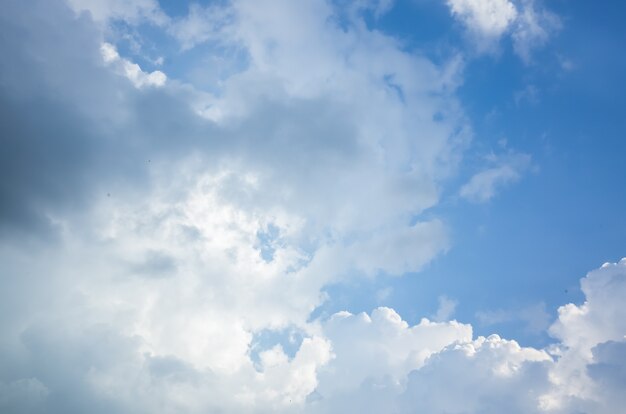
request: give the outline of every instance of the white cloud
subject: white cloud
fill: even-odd
[[[54,242],[40,248],[13,247],[13,239],[3,237],[0,246],[2,286],[12,285],[15,296],[2,298],[13,306],[16,317],[2,319],[1,356],[17,366],[9,383],[26,378],[39,379],[54,398],[43,400],[52,411],[108,410],[117,412],[298,411],[319,384],[318,374],[337,354],[318,321],[308,321],[312,311],[324,301],[323,287],[346,279],[417,271],[448,246],[445,226],[439,219],[421,217],[421,211],[438,203],[438,183],[454,169],[464,142],[463,119],[448,79],[455,76],[422,57],[407,53],[391,38],[357,24],[347,30],[332,23],[333,9],[321,2],[233,2],[233,18],[219,40],[237,43],[249,56],[247,65],[223,79],[223,88],[213,94],[144,70],[120,54],[112,43],[101,43],[102,29],[83,16],[78,19],[55,3],[41,1],[27,7],[19,2],[11,3],[21,30],[33,31],[33,37],[15,37],[14,60],[47,73],[37,93],[68,104],[54,107],[79,119],[86,131],[51,129],[60,137],[79,135],[91,156],[84,165],[64,162],[71,150],[53,154],[69,172],[41,178],[46,184],[80,176],[71,190],[80,208],[75,210],[39,197],[38,186],[27,181],[17,192],[33,205],[54,236]],[[293,357],[275,346],[258,349],[260,362],[252,360],[251,349],[256,333],[290,328],[305,337]],[[219,111],[221,118],[199,117],[193,110],[200,102]],[[37,75],[16,71],[10,85],[31,85]],[[33,26],[32,9],[50,20],[49,25]],[[68,35],[68,42],[53,43],[55,30]],[[51,54],[50,59],[32,59],[32,50]],[[32,167],[28,177],[50,173]],[[412,333],[396,346],[406,350]],[[262,246],[272,249],[271,258],[262,257]],[[44,365],[38,357],[46,353],[52,362]],[[27,92],[17,89],[22,99],[29,99]]]
[[[504,411],[512,413],[539,413],[536,396],[550,387],[546,372],[552,360],[544,351],[521,347],[515,342],[502,339],[495,334],[487,338],[482,337],[470,342],[450,346],[430,359],[424,368],[411,374],[407,388],[400,399],[401,413],[417,410],[423,412],[450,413],[499,413]]]
[[[320,371],[320,384],[317,391],[324,399],[337,395],[358,391],[363,384],[372,381],[388,384],[398,391],[402,389],[410,372],[423,366],[428,357],[453,343],[470,341],[472,336],[471,326],[454,322],[436,323],[423,319],[418,325],[410,326],[391,308],[378,308],[372,312],[371,316],[364,313],[355,316],[344,311],[335,315],[323,325],[323,332],[330,340],[335,358]]]
[[[598,381],[608,380],[609,378],[593,378],[593,369],[589,372],[590,364],[619,365],[620,351],[626,340],[626,309],[622,304],[626,289],[626,257],[618,263],[607,263],[600,268],[593,271],[581,280],[581,287],[586,299],[582,305],[569,304],[559,308],[559,318],[550,328],[551,334],[560,340],[560,345],[553,351],[560,357],[559,362],[552,374],[558,387],[549,400],[550,406],[561,407],[576,406],[580,400],[586,400],[589,412],[607,413],[616,408],[609,404],[619,398],[613,393],[615,384],[606,389],[606,393],[600,394]],[[603,352],[613,347],[617,352],[612,353]]]
[[[552,34],[556,31],[560,29],[561,25],[560,19],[554,14],[542,8],[537,9],[536,4],[536,0],[522,0],[523,10],[518,19],[516,27],[512,35],[515,52],[527,63],[531,62],[532,58],[531,54],[533,50],[546,44]]]
[[[260,366],[254,368],[242,348],[242,365],[235,369],[217,365],[205,368],[184,352],[184,347],[171,348],[164,356],[156,353],[154,338],[143,335],[141,342],[111,330],[112,325],[84,326],[84,322],[96,316],[93,298],[83,297],[80,301],[93,309],[86,314],[82,304],[78,310],[80,318],[72,317],[76,326],[68,326],[70,313],[66,315],[59,333],[42,330],[42,318],[22,336],[27,354],[34,355],[45,348],[56,363],[80,367],[79,350],[91,345],[88,369],[63,375],[80,375],[65,380],[85,382],[85,395],[106,395],[129,411],[148,412],[160,406],[167,412],[201,412],[218,409],[242,412],[295,412],[330,413],[343,412],[349,405],[375,413],[423,411],[437,413],[498,413],[505,409],[514,413],[564,413],[580,411],[600,414],[615,412],[622,402],[624,333],[621,300],[626,280],[626,259],[592,272],[581,282],[587,298],[583,306],[564,306],[552,331],[561,342],[544,350],[520,347],[516,342],[502,339],[496,335],[473,339],[471,326],[454,322],[436,323],[425,320],[411,327],[391,308],[378,308],[371,315],[342,312],[325,321],[318,321],[293,357],[288,357],[279,345],[260,352]],[[60,393],[59,384],[50,381],[50,372],[66,372],[52,364],[49,373],[39,366],[33,373],[42,379],[17,379],[4,388],[14,390],[19,385],[38,398],[27,404],[46,404],[49,389]],[[101,289],[94,289],[105,296],[100,306],[112,299],[116,301],[117,312],[106,311],[100,315],[121,322],[129,316],[127,308],[119,308],[125,299]],[[148,312],[162,312],[154,321],[166,322],[172,308],[158,309],[165,304],[163,297]],[[186,332],[182,319],[177,322],[179,337],[195,342],[191,332]],[[213,355],[207,348],[197,361],[219,360],[224,354]],[[27,403],[11,391],[11,404]],[[232,344],[221,344],[233,353],[237,338],[231,338]],[[145,297],[154,298],[145,288],[151,285],[140,283]],[[221,338],[232,319],[220,326]],[[182,298],[169,285],[170,297]],[[204,322],[217,321],[205,313]],[[62,343],[68,352],[54,346]],[[135,283],[126,283],[125,292]],[[191,307],[188,296],[184,306]]]
[[[433,323],[425,321],[411,328],[392,310],[381,308],[370,317],[366,315],[339,314],[328,321],[325,331],[333,346],[335,358],[320,370],[317,399],[308,407],[311,413],[334,413],[353,408],[370,412],[491,413],[557,413],[586,412],[596,414],[619,412],[624,400],[622,391],[625,371],[623,359],[626,342],[622,299],[626,286],[626,258],[616,264],[609,264],[588,274],[581,282],[587,300],[580,307],[572,304],[560,308],[560,318],[550,329],[560,342],[545,349],[520,347],[516,342],[503,339],[496,335],[471,339],[471,326],[453,323]]]
[[[465,184],[460,189],[460,196],[470,201],[479,203],[486,202],[493,198],[499,189],[517,181],[521,178],[523,173],[527,171],[531,165],[531,158],[529,154],[511,152],[503,155],[498,155],[492,154],[487,157],[487,161],[493,166],[477,173]]]
[[[226,77],[219,92],[209,93],[173,80],[160,82],[121,56],[112,45],[101,45],[101,32],[85,18],[73,19],[54,1],[9,2],[6,11],[15,18],[0,27],[8,41],[5,60],[21,70],[2,69],[2,96],[11,110],[26,102],[39,110],[7,120],[28,148],[46,148],[46,166],[35,155],[23,170],[10,163],[0,163],[17,189],[7,193],[21,215],[0,217],[22,228],[0,236],[0,304],[11,312],[0,312],[0,409],[9,412],[36,409],[49,412],[184,413],[229,412],[247,413],[346,412],[360,407],[361,412],[413,411],[417,406],[425,412],[492,411],[506,401],[520,413],[542,406],[573,407],[580,403],[609,407],[620,398],[610,393],[619,389],[603,364],[618,366],[624,331],[621,304],[626,262],[605,267],[583,281],[587,304],[563,308],[553,331],[562,343],[550,351],[564,356],[557,362],[546,350],[524,348],[498,337],[473,338],[471,325],[423,320],[412,327],[390,308],[378,308],[369,315],[340,312],[328,320],[310,320],[312,312],[324,300],[323,287],[350,278],[415,272],[449,246],[444,222],[421,214],[438,202],[440,184],[455,168],[467,138],[448,70],[405,51],[397,41],[363,25],[333,26],[333,10],[324,2],[235,2],[226,41],[236,41],[248,53],[249,65]],[[256,361],[251,347],[258,332],[283,329],[298,332],[303,338],[292,354],[278,343],[259,348]],[[221,116],[200,117],[190,108],[203,104]],[[153,82],[163,87],[136,89]],[[272,251],[270,260],[262,255],[264,247]],[[592,394],[601,382],[604,394]]]
[[[516,19],[518,14],[517,9],[513,3],[508,0],[448,0],[448,4],[453,15],[464,23],[470,30],[475,32],[482,37],[499,37],[508,30],[510,26]]]
[[[113,45],[105,42],[101,46],[100,51],[104,62],[109,65],[113,66],[117,72],[129,79],[135,87],[140,88],[144,86],[151,86],[160,87],[164,85],[167,80],[167,76],[162,72],[157,70],[149,73],[143,71],[139,65],[121,57]]]
[[[500,38],[505,35],[510,35],[513,41],[514,50],[525,63],[531,63],[531,54],[533,50],[544,45],[552,34],[559,29],[561,25],[560,20],[556,15],[537,5],[537,0],[446,0],[452,15],[466,27],[474,46],[479,53],[494,52],[497,48]]]

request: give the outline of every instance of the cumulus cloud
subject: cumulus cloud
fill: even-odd
[[[383,307],[373,311],[371,316],[364,313],[355,315],[344,312],[333,315],[323,326],[325,335],[331,342],[335,356],[329,365],[320,372],[320,385],[317,391],[322,396],[340,395],[344,393],[359,390],[364,383],[377,382],[401,389],[411,371],[420,368],[431,355],[456,342],[466,342],[472,339],[472,327],[455,322],[437,323],[424,319],[418,325],[410,326],[392,309]]]
[[[545,351],[521,347],[514,341],[507,341],[494,334],[487,338],[481,337],[471,342],[451,346],[431,358],[425,367],[412,373],[406,390],[400,399],[401,412],[419,411],[445,413],[499,413],[504,411],[514,413],[540,413],[536,398],[540,395],[550,389],[548,374],[551,358]]]
[[[147,85],[159,87],[164,85],[168,77],[162,72],[157,70],[149,73],[144,72],[139,65],[128,60],[120,57],[115,47],[111,44],[106,42],[101,45],[100,51],[104,62],[115,67],[116,71],[130,80],[136,88],[140,88]]]
[[[626,291],[626,258],[617,263],[606,263],[602,267],[591,272],[581,282],[581,288],[586,298],[585,302],[581,305],[570,304],[560,307],[558,320],[550,327],[550,333],[561,341],[554,351],[559,357],[559,363],[555,369],[554,374],[559,388],[548,402],[550,407],[565,408],[582,404],[591,412],[607,413],[615,408],[610,404],[618,398],[613,392],[612,386],[608,386],[605,393],[600,393],[600,385],[597,381],[601,366],[611,367],[619,375],[620,365],[618,361],[626,336],[625,316],[626,310],[619,302]]]
[[[626,342],[620,298],[626,285],[626,258],[618,263],[608,264],[588,274],[580,281],[587,298],[582,306],[569,304],[560,308],[559,318],[549,329],[559,342],[544,349],[521,347],[518,343],[494,335],[472,339],[471,326],[455,323],[435,323],[424,320],[418,325],[410,327],[391,310],[382,308],[369,315],[337,314],[327,322],[327,334],[334,346],[336,356],[320,372],[319,394],[310,407],[310,412],[342,412],[350,407],[371,412],[498,413],[505,411],[515,413],[569,413],[574,412],[607,413],[620,410],[623,397],[619,389],[624,381],[623,352]],[[341,381],[324,392],[324,385],[330,372]],[[346,365],[346,354],[350,355],[350,365]],[[339,322],[339,329],[331,329]],[[403,361],[394,366],[394,360]]]
[[[508,0],[449,0],[448,4],[453,15],[462,21],[471,30],[482,36],[489,37],[498,37],[502,35],[516,19],[518,14],[517,9],[513,3]]]
[[[549,330],[559,342],[544,349],[528,348],[495,335],[472,339],[471,326],[454,323],[435,323],[424,320],[418,325],[410,327],[391,310],[382,308],[369,315],[337,314],[327,322],[326,334],[334,345],[335,357],[321,371],[317,397],[310,407],[310,412],[341,412],[352,407],[372,412],[495,413],[503,412],[524,413],[566,413],[575,412],[606,413],[620,409],[623,396],[618,390],[624,384],[623,353],[625,341],[620,297],[626,284],[626,258],[618,263],[606,265],[588,274],[580,281],[587,298],[582,306],[570,304],[560,308],[559,318]],[[340,382],[325,389],[324,384],[331,372]],[[395,366],[394,361],[403,361]]]
[[[564,307],[552,331],[560,343],[548,350],[529,349],[498,337],[473,338],[471,325],[423,320],[412,327],[391,308],[379,308],[368,314],[338,313],[328,319],[314,319],[311,314],[324,300],[323,287],[353,278],[398,275],[419,270],[449,246],[445,222],[422,212],[438,203],[440,187],[456,168],[468,137],[464,117],[454,96],[451,69],[408,52],[394,39],[367,27],[356,12],[341,27],[334,17],[337,10],[323,1],[232,2],[220,40],[245,50],[245,65],[220,79],[220,87],[211,90],[139,68],[105,37],[107,23],[120,18],[130,25],[149,20],[171,35],[171,23],[154,2],[69,2],[79,15],[60,1],[8,1],[0,18],[2,124],[0,242],[0,406],[2,412],[182,413],[231,412],[246,413],[345,412],[361,405],[368,412],[411,411],[460,412],[454,402],[467,398],[469,410],[488,413],[510,400],[519,412],[532,412],[533,407],[606,407],[620,400],[610,385],[619,378],[623,327],[614,312],[600,309],[615,303],[623,286],[625,261],[603,268],[585,278],[586,305]],[[278,341],[253,347],[260,332],[296,332],[292,351]],[[189,27],[189,37],[173,34],[190,45],[206,40]],[[437,319],[448,319],[452,312],[447,304]],[[367,3],[382,13],[387,2]],[[608,393],[591,397],[600,383]],[[433,390],[431,384],[454,384]]]
[[[224,79],[219,94],[142,69],[103,37],[108,22],[123,18],[129,25],[144,18],[155,4],[129,9],[108,2],[71,4],[90,13],[76,14],[60,2],[8,2],[2,17],[2,98],[6,107],[3,129],[2,197],[1,282],[7,288],[1,302],[11,312],[2,312],[2,371],[15,373],[1,378],[4,390],[39,390],[44,409],[67,412],[95,411],[146,412],[162,404],[165,412],[220,410],[269,412],[302,405],[318,386],[318,370],[334,357],[331,343],[309,316],[324,301],[323,287],[349,278],[415,272],[448,246],[445,225],[438,219],[420,217],[422,211],[438,202],[438,181],[449,175],[466,140],[463,117],[447,81],[449,74],[425,58],[407,53],[391,38],[356,24],[348,30],[329,22],[335,10],[324,3],[234,2],[223,40],[244,47],[249,63]],[[258,350],[259,362],[249,355],[255,333],[290,328],[304,336],[294,356],[277,346]],[[18,407],[24,399],[15,397],[5,403]],[[139,395],[162,395],[150,402]]]
[[[525,63],[530,63],[532,50],[544,45],[552,34],[560,28],[561,24],[558,17],[541,6],[537,6],[537,0],[448,0],[447,3],[453,16],[465,26],[476,49],[479,53],[492,52],[497,49],[500,38],[506,35],[511,35],[515,52]]]

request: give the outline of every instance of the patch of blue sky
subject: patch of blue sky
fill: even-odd
[[[261,231],[257,231],[258,249],[263,260],[267,262],[271,262],[274,258],[274,256],[279,240],[280,231],[278,227],[272,223],[269,223],[266,228]]]
[[[496,331],[529,345],[542,346],[551,341],[546,332],[536,329],[540,321],[524,310],[543,309],[553,319],[558,306],[568,302],[580,303],[583,299],[577,281],[598,263],[619,261],[626,243],[625,191],[626,117],[625,74],[626,60],[618,43],[626,34],[621,24],[626,7],[617,1],[606,4],[613,12],[587,4],[557,2],[549,7],[566,22],[545,48],[534,50],[530,64],[526,64],[514,53],[509,39],[502,38],[497,53],[468,58],[458,96],[472,124],[474,139],[457,176],[442,195],[442,200],[428,215],[444,217],[452,233],[452,248],[418,274],[400,278],[379,277],[370,280],[331,286],[325,289],[330,299],[313,314],[322,318],[344,308],[355,313],[380,305],[392,306],[411,324],[436,312],[438,296],[446,295],[459,301],[453,318],[472,323],[477,334],[487,335]],[[433,55],[446,56],[463,48],[460,38],[445,32],[451,23],[447,8],[432,2],[400,2],[385,17],[372,23]],[[455,191],[468,176],[479,171],[485,154],[504,152],[508,149],[531,155],[533,168],[509,188],[504,188],[486,203],[470,203],[460,199]],[[545,320],[547,315],[537,311],[536,318]],[[485,314],[498,316],[489,321]]]
[[[175,73],[171,70],[183,62],[179,62],[174,66],[171,57],[177,55],[180,47],[177,41],[160,27],[150,22],[143,22],[136,25],[132,25],[122,20],[116,20],[109,23],[113,28],[109,32],[110,38],[105,40],[114,43],[118,51],[123,57],[128,58],[141,66],[143,70],[166,70],[169,77],[175,77]]]
[[[192,4],[198,5],[204,7],[209,6],[213,4],[223,4],[226,2],[222,0],[195,0],[191,2],[175,0],[159,0],[158,2],[161,9],[169,16],[173,18],[180,18],[185,17],[189,13],[189,9]]]
[[[437,64],[441,64],[449,61],[451,57],[459,53],[463,47],[463,38],[459,30],[451,30],[450,26],[456,24],[451,17],[448,8],[444,1],[422,0],[402,0],[395,3],[393,8],[378,18],[371,16],[366,16],[369,25],[386,34],[393,36],[404,49],[427,57]]]
[[[113,38],[107,40],[113,42],[121,55],[140,65],[142,69],[147,71],[160,70],[167,74],[168,78],[179,82],[193,85],[196,89],[216,95],[221,93],[223,81],[229,77],[246,69],[248,62],[248,57],[245,51],[234,43],[227,43],[208,40],[199,42],[191,47],[183,47],[180,40],[175,37],[172,32],[148,21],[132,26],[122,20],[111,22],[113,28],[110,32]],[[181,8],[184,2],[173,2],[177,5],[171,7],[181,12],[167,15],[174,20],[184,18],[188,12],[188,5],[185,4],[184,13]],[[166,5],[170,2],[161,2]]]
[[[250,349],[250,359],[254,362],[256,369],[262,370],[261,364],[260,353],[271,349],[277,346],[281,348],[287,357],[291,359],[295,356],[301,345],[303,340],[306,336],[303,332],[293,327],[281,329],[265,329],[255,333],[252,339]]]

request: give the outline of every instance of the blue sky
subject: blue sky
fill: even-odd
[[[242,413],[430,412],[435,413],[616,413],[624,406],[626,295],[625,143],[623,25],[626,7],[617,1],[597,4],[556,0],[235,0],[190,2],[145,0],[37,0],[29,4],[11,0],[0,10],[0,141],[0,383],[0,411],[15,413],[99,412]]]
[[[543,332],[529,333],[519,321],[501,322],[498,327],[481,325],[475,313],[488,310],[516,312],[523,308],[545,305],[545,311],[553,315],[564,301],[582,301],[578,281],[594,264],[620,260],[626,240],[626,224],[621,213],[626,202],[625,193],[619,190],[620,177],[626,177],[623,134],[624,82],[623,77],[624,57],[616,53],[621,31],[619,16],[623,16],[623,6],[616,3],[608,5],[612,12],[573,2],[554,2],[549,8],[562,18],[563,25],[544,48],[535,52],[532,63],[526,65],[511,49],[509,41],[503,40],[497,55],[475,56],[468,61],[459,95],[474,129],[475,139],[461,170],[469,175],[478,168],[485,153],[502,150],[502,143],[532,155],[534,170],[488,203],[476,205],[460,202],[451,194],[444,192],[442,203],[433,209],[433,214],[441,214],[452,222],[453,244],[449,252],[437,259],[416,277],[359,285],[362,296],[349,294],[355,287],[338,287],[339,305],[327,304],[333,311],[347,305],[363,311],[377,304],[376,291],[390,285],[398,292],[388,298],[389,304],[415,323],[424,315],[435,312],[441,294],[458,300],[457,318],[475,323],[476,331],[487,335],[496,329],[525,343],[545,345],[551,339]],[[405,40],[409,46],[433,55],[453,53],[463,48],[463,34],[449,27],[451,18],[445,4],[440,2],[400,2],[377,24]],[[562,68],[563,60],[571,61],[572,69]]]

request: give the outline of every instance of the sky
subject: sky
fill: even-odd
[[[620,413],[626,405],[626,250],[625,80],[626,58],[622,52],[626,6],[614,0],[599,4],[561,0],[214,0],[194,2],[155,0],[6,0],[0,12],[0,413],[447,413]]]

